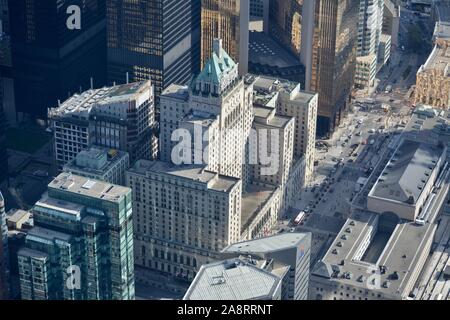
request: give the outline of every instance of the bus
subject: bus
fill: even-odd
[[[304,221],[306,215],[305,211],[301,211],[297,216],[294,221],[294,225],[298,225]]]

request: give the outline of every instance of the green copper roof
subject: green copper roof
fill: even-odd
[[[208,83],[219,84],[223,74],[230,70],[236,66],[236,64],[233,60],[223,48],[220,48],[220,58],[215,51],[212,56],[205,65],[205,66],[197,78],[197,81],[210,82]]]

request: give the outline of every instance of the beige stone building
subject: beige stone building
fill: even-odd
[[[183,276],[192,279],[201,265],[213,261],[214,253],[219,252],[228,245],[240,240],[241,226],[242,183],[240,179],[225,176],[206,170],[204,166],[176,166],[166,162],[156,161],[139,160],[127,173],[127,185],[133,189],[133,202],[135,213],[134,229],[135,233],[135,264],[140,267],[163,271],[175,275]]]
[[[415,105],[424,104],[445,109],[448,109],[450,105],[450,22],[437,22],[434,37],[435,47],[424,65],[421,66],[417,74],[415,94],[413,101]]]

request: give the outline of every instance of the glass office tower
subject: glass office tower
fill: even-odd
[[[35,118],[46,119],[47,113],[47,108],[57,106],[59,99],[63,100],[75,93],[90,88],[92,83],[96,88],[104,85],[106,81],[106,38],[105,15],[105,0],[9,0],[10,19],[13,72],[15,91],[16,110],[24,114],[28,114]],[[72,14],[67,12],[68,7],[76,4],[80,9],[81,28],[72,30],[66,25]]]
[[[239,63],[239,75],[245,75],[248,71],[248,60],[249,28],[250,4],[249,0],[201,0],[201,66],[203,67],[210,58],[213,51],[213,42],[216,37],[222,39],[224,49],[230,56],[233,60]]]
[[[358,32],[359,0],[316,0],[315,25],[314,31],[311,84],[310,89],[319,93],[317,132],[319,136],[329,136],[339,124],[344,114],[351,96],[353,85],[356,62],[356,56]]]
[[[134,262],[131,189],[66,173],[62,173],[49,184],[48,191],[33,207],[34,226],[27,234],[24,247],[18,251],[18,260],[21,298],[27,300],[131,300],[135,298],[134,283]]]
[[[120,0],[107,0],[107,43],[108,81],[111,86],[114,82],[120,85],[127,82],[136,82],[151,79],[155,87],[155,94],[158,98],[162,90],[172,83],[186,84],[190,79],[192,74],[199,70],[198,58],[199,49],[200,33],[200,7],[199,0],[189,0],[185,1],[173,0],[138,0],[134,1]]]

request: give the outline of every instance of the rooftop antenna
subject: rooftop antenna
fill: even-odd
[[[129,84],[129,72],[126,72],[126,84]]]
[[[116,86],[116,82],[114,80],[113,85],[114,86]]]
[[[91,90],[93,89],[93,78],[92,77],[90,78]]]
[[[58,100],[58,106],[60,107],[61,106],[61,102],[59,98]]]

